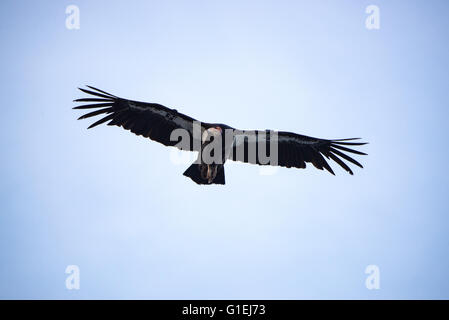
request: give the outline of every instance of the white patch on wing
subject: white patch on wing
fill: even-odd
[[[317,143],[319,141],[313,140],[303,140],[298,137],[294,137],[282,135],[279,138],[279,142],[292,143],[296,143],[304,145],[312,145]]]

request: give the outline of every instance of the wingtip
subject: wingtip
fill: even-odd
[[[333,139],[333,141],[348,141],[355,140],[359,140],[362,138],[345,138],[343,139]]]

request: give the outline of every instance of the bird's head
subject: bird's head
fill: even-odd
[[[221,135],[223,131],[221,127],[219,126],[215,126],[209,128],[203,132],[202,139],[203,142],[208,141],[213,137],[219,136]]]

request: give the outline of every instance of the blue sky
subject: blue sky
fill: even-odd
[[[447,195],[447,149],[449,24],[447,17],[448,1],[147,1],[117,2],[81,1],[2,1],[0,5],[2,118],[1,133],[0,298],[63,299],[105,298],[170,299],[360,299],[449,298],[449,225]],[[366,167],[350,176],[333,164],[336,177],[309,166],[306,170],[280,169],[273,175],[260,175],[259,167],[236,163],[226,163],[226,186],[199,187],[182,175],[187,165],[170,162],[170,149],[116,127],[103,126],[86,131],[89,121],[75,121],[82,114],[73,110],[73,99],[84,96],[75,88],[89,84],[126,98],[161,103],[206,122],[222,122],[241,129],[277,129],[325,138],[362,137],[371,143],[361,149],[370,155],[359,159]],[[365,29],[366,7],[373,4],[380,8],[380,30]],[[67,30],[65,7],[73,4],[80,8],[80,30]],[[80,269],[80,290],[66,290],[66,266],[77,265]],[[380,290],[367,290],[365,267],[376,264],[380,271]]]

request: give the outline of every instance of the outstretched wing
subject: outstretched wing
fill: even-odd
[[[349,148],[367,144],[362,142],[353,142],[359,138],[329,140],[311,137],[288,132],[258,131],[253,131],[249,134],[244,132],[234,134],[234,140],[232,152],[230,153],[229,158],[235,161],[263,165],[276,165],[286,167],[306,168],[306,163],[311,163],[318,169],[322,170],[325,169],[329,172],[334,175],[334,173],[327,160],[333,160],[351,175],[354,173],[344,160],[363,168],[361,164],[346,153],[350,153],[360,155],[366,155],[365,153]],[[276,155],[270,155],[270,148],[277,151]],[[271,159],[276,159],[277,161],[267,163],[267,157]],[[265,146],[263,150],[259,150],[261,145]],[[273,143],[277,144],[277,148],[273,148]],[[272,157],[277,155],[277,159]]]
[[[159,104],[142,102],[123,99],[93,87],[87,86],[90,90],[78,88],[91,97],[74,100],[76,102],[87,102],[87,104],[75,107],[72,109],[93,109],[95,110],[83,115],[78,120],[92,117],[100,115],[105,116],[89,126],[89,129],[108,121],[107,125],[115,125],[121,127],[134,133],[161,143],[166,146],[176,146],[183,150],[193,151],[197,144],[193,142],[193,124],[195,119]],[[179,144],[181,137],[175,141],[171,141],[170,136],[174,129],[184,129],[189,136],[190,141],[181,145]]]

